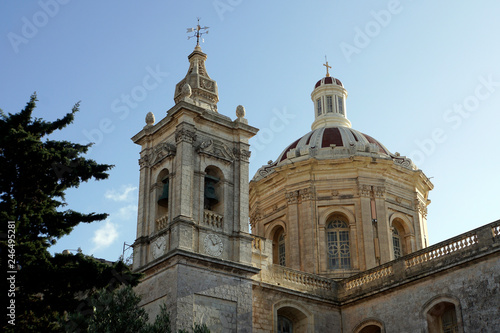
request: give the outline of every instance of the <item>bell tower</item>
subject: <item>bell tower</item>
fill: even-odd
[[[258,271],[251,264],[251,238],[248,228],[248,173],[250,152],[248,140],[257,133],[257,129],[248,125],[243,106],[237,106],[235,121],[217,111],[218,93],[217,83],[209,77],[205,66],[206,56],[198,42],[193,52],[188,56],[189,66],[187,74],[176,86],[174,94],[175,104],[159,122],[155,123],[155,116],[150,112],[146,117],[146,126],[132,138],[133,142],[141,146],[140,159],[140,180],[137,231],[137,238],[134,244],[134,270],[145,273],[145,277],[136,290],[142,295],[145,308],[153,316],[158,312],[161,304],[166,302],[172,317],[175,329],[192,327],[193,322],[205,323],[215,331],[226,330],[235,331],[238,322],[244,321],[241,327],[251,327],[251,283],[249,277]],[[204,28],[199,25],[193,29],[198,40]],[[226,321],[230,316],[235,319]]]

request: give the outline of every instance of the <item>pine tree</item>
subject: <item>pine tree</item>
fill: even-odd
[[[144,309],[139,306],[140,301],[140,297],[135,294],[132,288],[128,286],[111,291],[106,289],[101,290],[90,297],[88,301],[90,314],[84,315],[80,312],[70,314],[65,326],[68,333],[78,332],[115,333],[172,333],[171,324],[166,305],[164,304],[160,306],[160,312],[156,317],[153,323],[148,322],[148,315]],[[179,330],[177,333],[211,333],[206,325],[195,324],[191,331],[187,330]]]
[[[148,316],[144,309],[138,306],[140,299],[133,291],[131,287],[126,287],[113,292],[106,290],[101,291],[92,298],[91,302],[93,310],[93,314],[89,318],[88,332],[98,332],[117,333],[130,332],[145,333],[149,331]],[[170,332],[170,327],[166,327],[164,332]]]
[[[106,179],[112,165],[100,164],[83,156],[91,145],[83,145],[66,141],[50,140],[50,134],[63,129],[72,123],[79,108],[79,102],[62,118],[52,122],[33,117],[37,99],[34,93],[23,110],[15,114],[6,114],[0,110],[0,213],[1,233],[6,234],[12,220],[15,225],[15,244],[4,239],[0,240],[3,258],[8,270],[16,270],[16,326],[6,326],[7,330],[14,328],[18,331],[62,331],[58,321],[65,311],[74,311],[82,301],[82,297],[97,289],[106,287],[113,288],[123,284],[137,284],[139,275],[131,273],[127,266],[120,262],[112,264],[103,262],[82,254],[51,255],[47,249],[61,237],[68,234],[80,223],[89,223],[105,219],[108,214],[98,213],[84,214],[65,208],[65,190],[72,188],[76,188],[83,182]]]

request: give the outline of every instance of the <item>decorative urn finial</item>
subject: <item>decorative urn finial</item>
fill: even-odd
[[[147,125],[148,126],[152,126],[155,122],[155,117],[153,113],[152,112],[148,112],[146,116],[145,121]]]

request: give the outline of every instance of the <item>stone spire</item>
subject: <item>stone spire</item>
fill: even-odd
[[[315,120],[311,126],[311,129],[314,130],[318,128],[340,126],[351,127],[351,123],[346,116],[346,105],[347,91],[343,86],[340,80],[330,76],[329,69],[331,68],[327,61],[324,65],[326,68],[326,76],[317,82],[313,91],[311,94],[311,98],[314,104]]]
[[[176,85],[174,97],[175,104],[183,100],[212,111],[217,112],[218,93],[218,89],[216,81],[210,78],[205,67],[205,62],[207,58],[206,54],[202,52],[201,48],[198,43],[193,52],[188,57],[190,65],[186,76]],[[187,98],[185,92],[189,90],[190,87],[191,93]],[[187,84],[186,88],[183,87]]]

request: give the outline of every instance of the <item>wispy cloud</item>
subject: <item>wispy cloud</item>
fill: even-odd
[[[123,186],[122,186],[121,190],[109,189],[111,190],[106,191],[105,196],[106,199],[109,199],[115,201],[131,201],[133,198],[132,193],[138,188],[131,185],[125,185]]]
[[[115,214],[118,219],[123,220],[128,220],[135,219],[137,216],[137,212],[138,208],[137,205],[126,205],[128,206],[121,207],[116,214]]]
[[[92,252],[103,249],[111,245],[118,237],[118,233],[116,225],[112,223],[108,218],[103,225],[98,229],[94,232],[94,236],[91,241],[95,244]]]

